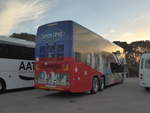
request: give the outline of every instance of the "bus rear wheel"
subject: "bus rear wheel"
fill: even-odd
[[[145,87],[146,92],[147,91],[150,91],[150,87]]]
[[[104,90],[105,86],[104,77],[100,79],[99,84],[99,89],[100,91]]]
[[[99,88],[99,81],[97,77],[94,77],[92,81],[92,85],[91,94],[96,94],[98,92]]]
[[[5,87],[4,81],[0,79],[0,93],[3,93],[4,92],[6,88]]]

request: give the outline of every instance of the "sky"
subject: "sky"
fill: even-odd
[[[150,0],[0,0],[0,35],[10,36],[13,33],[27,33],[36,34],[37,29],[40,25],[57,21],[66,20],[72,20],[84,26],[98,34],[111,41],[125,41],[129,43],[134,41],[143,40],[150,40]]]

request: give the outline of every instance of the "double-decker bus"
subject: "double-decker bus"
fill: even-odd
[[[34,85],[34,71],[33,67],[34,59],[34,54],[35,42],[28,41],[20,39],[13,38],[2,36],[0,36],[0,73],[0,92],[4,92],[5,90],[12,89],[22,88],[29,87],[33,87]]]
[[[124,56],[122,48],[110,42],[102,37],[82,26],[72,21],[60,21],[52,23],[43,25],[38,28],[36,40],[35,55],[36,58],[35,63],[35,87],[40,89],[51,90],[61,91],[76,92],[82,92],[91,91],[91,93],[96,93],[100,90],[103,90],[105,86],[117,83],[123,82],[123,75],[125,74],[123,66],[125,62]]]

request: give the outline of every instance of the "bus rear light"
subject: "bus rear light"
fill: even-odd
[[[64,66],[64,71],[68,71],[69,69],[69,68],[68,64]]]
[[[140,74],[141,78],[143,75],[144,74]]]
[[[87,71],[86,72],[85,70],[84,75],[87,75]]]
[[[48,62],[45,62],[44,65],[48,65]]]
[[[78,72],[78,68],[76,66],[75,68],[75,72]]]
[[[143,79],[143,74],[140,74],[140,79]]]
[[[37,63],[39,60],[39,58],[34,59],[36,60]]]
[[[140,77],[140,79],[143,79],[143,77]]]
[[[37,63],[35,66],[35,70],[37,71],[40,70],[40,67]]]
[[[77,80],[80,80],[80,77],[78,77]]]

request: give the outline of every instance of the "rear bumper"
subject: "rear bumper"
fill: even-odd
[[[142,81],[140,81],[140,86],[146,87],[150,87],[150,82]]]
[[[64,86],[52,86],[40,84],[34,86],[36,87],[34,88],[41,89],[52,91],[60,91],[71,92],[69,87],[67,86],[68,87]]]

